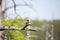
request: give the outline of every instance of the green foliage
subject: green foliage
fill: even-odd
[[[13,31],[13,30],[11,30],[10,31],[8,30],[6,31],[7,37],[9,38],[7,40],[27,40],[25,39],[24,34],[21,33],[26,33],[27,31],[23,31],[23,32],[15,30]],[[18,27],[19,28],[20,27],[21,28],[21,27],[24,27],[25,21],[21,19],[19,19],[17,15],[15,19],[12,20],[4,20],[4,19],[2,20],[2,24],[6,26],[14,26],[14,27]],[[53,22],[52,21],[46,22],[49,23],[51,25],[51,24],[54,24],[54,40],[60,40],[60,20],[54,20]],[[45,34],[39,31],[39,32],[27,32],[32,34],[38,36],[39,38],[35,39],[35,38],[30,38],[30,40],[44,40],[45,39]],[[42,25],[43,25],[44,22],[42,22],[38,20],[32,20],[31,23],[33,26],[37,26],[38,27],[41,28]],[[25,35],[26,35],[26,34]]]
[[[60,40],[60,20],[54,20],[52,21],[53,22],[49,21],[49,24],[53,24],[54,26],[54,40]]]
[[[8,38],[6,39],[11,40],[25,40],[25,38],[23,34],[19,31],[15,30],[16,31],[11,30],[10,32],[9,30],[7,31],[6,32]]]
[[[32,20],[31,23],[33,26],[41,27],[43,23],[41,21],[37,20]]]
[[[10,26],[19,27],[17,28],[21,27],[20,28],[23,27],[24,27],[25,21],[21,19],[19,19],[16,15],[16,18],[12,20],[3,20],[2,23],[3,25]],[[25,38],[23,34],[22,35],[21,31],[18,31],[14,30],[16,31],[10,30],[12,31],[7,30],[6,32],[8,39],[9,40],[25,40]],[[31,23],[33,26],[38,26],[39,28],[42,24],[42,22],[36,20],[32,20]],[[38,36],[42,33],[39,33],[39,34],[36,32],[31,32],[32,33],[33,33]],[[35,40],[36,39],[34,38],[30,40],[34,40],[33,39]],[[25,32],[27,32],[26,30]],[[23,33],[24,33],[24,32],[23,31]],[[25,33],[25,35],[26,35],[26,34]],[[30,32],[29,32],[29,33],[30,33]]]
[[[7,30],[5,33],[7,36],[7,40],[25,40],[25,38],[23,34],[22,35],[21,31],[14,30],[16,31],[11,30]],[[23,27],[25,22],[21,19],[20,20],[17,16],[15,19],[11,20],[6,20],[2,19],[2,24],[9,27],[10,26],[19,27]]]
[[[12,26],[19,27],[23,27],[25,23],[24,20],[20,19],[17,17],[15,19],[11,20],[4,20],[3,18],[2,23],[2,24],[6,26]]]
[[[56,40],[60,40],[60,20],[55,20],[53,21],[54,27],[54,39]]]

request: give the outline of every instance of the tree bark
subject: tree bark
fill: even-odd
[[[2,19],[4,14],[2,12],[2,0],[0,0],[0,27],[2,27]],[[4,40],[3,39],[2,35],[3,31],[0,31],[0,40]]]

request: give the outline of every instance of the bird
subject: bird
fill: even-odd
[[[31,25],[30,22],[30,20],[27,20],[24,27],[23,26],[22,30],[26,30],[24,29]]]

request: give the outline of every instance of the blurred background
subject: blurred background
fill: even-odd
[[[4,20],[3,18],[2,24],[6,26],[14,26],[18,28],[23,28],[27,19],[30,19],[30,22],[32,26],[31,27],[27,27],[29,28],[37,30],[38,31],[12,31],[14,30],[10,31],[10,30],[5,31],[4,35],[6,35],[7,39],[5,40],[60,40],[60,0],[4,0],[4,4],[3,11],[5,8],[4,16]]]

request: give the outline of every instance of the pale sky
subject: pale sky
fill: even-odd
[[[39,20],[43,20],[43,19],[50,20],[53,18],[53,19],[60,19],[60,0],[24,0],[24,1],[23,0],[15,0],[16,4],[25,4],[25,2],[27,2],[29,4],[29,6],[17,6],[17,11],[16,12],[17,12],[17,14],[19,14],[22,18],[26,18],[27,17],[32,19],[39,19]],[[10,18],[14,18],[17,15],[14,13],[14,9],[12,8],[6,11],[6,14],[5,15],[9,16]],[[6,0],[6,9],[7,7],[13,6],[13,3],[12,0]],[[24,1],[26,1],[24,2]]]

